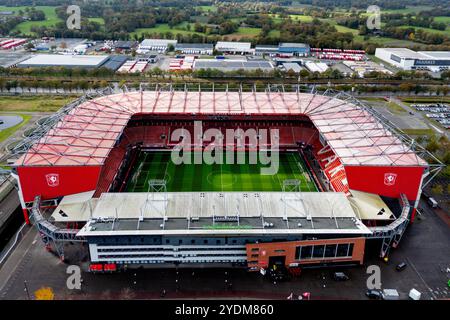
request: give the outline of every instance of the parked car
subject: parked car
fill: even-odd
[[[384,289],[382,292],[382,299],[385,300],[399,300],[399,294],[397,290],[395,289]]]
[[[399,271],[403,271],[407,266],[408,265],[404,262],[399,263],[396,267],[396,270]]]
[[[380,300],[384,299],[383,298],[382,292],[379,290],[373,289],[369,289],[371,290],[367,290],[366,295],[369,299]]]
[[[345,273],[341,272],[335,272],[333,276],[335,281],[345,281],[349,280],[349,278]]]

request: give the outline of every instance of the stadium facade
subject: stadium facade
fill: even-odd
[[[84,98],[64,108],[38,132],[15,148],[20,157],[15,164],[14,175],[18,181],[21,202],[26,220],[38,227],[46,247],[64,257],[64,249],[69,243],[80,242],[88,244],[92,271],[112,271],[126,267],[187,265],[194,266],[236,265],[256,270],[278,263],[292,269],[313,264],[362,264],[367,243],[373,241],[380,244],[380,257],[386,257],[391,247],[397,246],[408,224],[413,221],[423,187],[442,167],[428,164],[423,158],[431,156],[399,132],[377,114],[349,95],[329,90],[324,93],[276,90],[269,88],[264,92],[250,91],[191,91],[160,88],[155,90],[100,95],[91,99]],[[219,188],[196,188],[174,189],[168,185],[176,178],[178,185],[200,181],[205,174],[197,167],[188,173],[190,180],[180,180],[180,168],[176,167],[173,174],[168,174],[167,164],[162,162],[139,163],[138,159],[143,152],[152,159],[172,150],[180,143],[171,133],[181,128],[193,136],[195,121],[202,121],[205,130],[215,128],[223,135],[227,129],[273,129],[275,133],[258,151],[267,151],[276,143],[279,152],[295,153],[298,158],[285,167],[286,177],[276,176],[278,188],[267,190],[249,180],[253,176],[251,167],[232,167],[245,172],[228,174],[229,184],[223,182],[223,166],[218,166],[220,181]],[[148,165],[143,192],[130,189],[130,182],[139,183],[133,175],[141,165]],[[256,146],[245,138],[237,145],[225,145],[224,149],[251,152]],[[212,141],[201,140],[189,146],[193,151],[204,151]],[[232,184],[241,181],[241,188],[235,192]],[[209,174],[203,179],[207,185],[212,179]]]

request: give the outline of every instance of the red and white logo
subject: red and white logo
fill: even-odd
[[[46,175],[46,179],[48,186],[53,187],[57,187],[59,184],[59,174],[51,173],[53,174],[48,174]]]
[[[390,186],[394,185],[397,177],[397,174],[393,173],[385,173],[384,178],[384,183],[385,185]]]

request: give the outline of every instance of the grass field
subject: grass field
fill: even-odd
[[[252,38],[257,37],[260,33],[262,29],[261,28],[247,27],[239,27],[236,33],[229,34],[226,36],[233,39],[248,38]]]
[[[154,27],[150,28],[139,28],[134,31],[129,35],[133,38],[135,34],[139,35],[139,36],[144,33],[152,34],[153,33],[165,33],[170,32],[174,35],[179,34],[185,35],[192,34],[204,34],[197,32],[193,31],[194,27],[194,24],[191,24],[192,31],[189,31],[185,29],[187,24],[189,23],[185,22],[182,23],[171,28],[168,24],[159,24]]]
[[[23,34],[28,35],[32,35],[31,28],[33,26],[52,26],[61,21],[56,14],[55,10],[56,6],[36,6],[36,9],[40,10],[44,12],[47,20],[41,21],[26,21],[19,24],[12,31],[19,31]],[[25,6],[11,7],[0,6],[0,11],[13,11],[17,13],[20,10],[24,11],[26,7]]]
[[[96,22],[101,25],[104,26],[105,24],[105,20],[102,18],[88,18],[89,21]]]
[[[125,192],[148,192],[149,186],[148,181],[152,179],[166,179],[167,191],[172,192],[245,191],[281,191],[283,179],[299,179],[301,190],[306,192],[310,191],[315,192],[317,188],[310,178],[305,164],[298,153],[280,153],[280,160],[278,173],[274,175],[261,175],[260,172],[261,164],[248,164],[248,153],[245,164],[189,164],[175,165],[171,160],[170,152],[141,152],[132,169]]]
[[[410,46],[416,44],[414,41],[404,40],[387,37],[373,36],[366,40],[365,41],[364,36],[360,35],[358,30],[339,25],[332,19],[328,18],[326,19],[319,19],[328,22],[334,26],[338,32],[345,33],[349,32],[353,34],[354,38],[353,38],[355,42],[368,43],[377,43],[386,46],[400,47],[403,46]]]
[[[0,142],[4,141],[5,140],[9,137],[16,131],[28,123],[31,118],[31,115],[21,114],[19,115],[24,119],[20,123],[12,127],[2,130],[0,130]],[[3,112],[3,110],[0,106],[0,110],[2,110]],[[11,115],[13,114],[9,114],[7,115]]]
[[[450,97],[448,96],[435,96],[433,97],[401,97],[401,100],[405,103],[409,104],[420,103],[450,103]]]
[[[293,14],[289,14],[288,17],[294,21],[305,22],[311,22],[313,21],[313,17],[308,15]],[[283,21],[279,14],[268,14],[268,16],[272,18],[272,19],[275,23],[279,23]]]
[[[0,97],[0,110],[7,112],[23,111],[30,112],[53,112],[59,110],[63,106],[74,100],[75,98],[74,96],[70,97],[46,96],[26,96],[22,97]]]
[[[211,11],[212,12],[217,12],[218,7],[211,5],[206,5],[202,6],[196,6],[196,9],[199,9],[205,12]]]
[[[450,36],[450,28],[448,27],[444,30],[439,30],[430,28],[420,27],[407,25],[405,26],[400,26],[400,28],[413,28],[416,30],[421,30],[426,32],[433,33],[441,34],[446,36]]]

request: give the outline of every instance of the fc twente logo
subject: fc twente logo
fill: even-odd
[[[51,173],[53,174],[48,174],[46,175],[46,179],[48,186],[53,187],[57,187],[59,184],[59,174]]]
[[[397,176],[397,174],[393,173],[385,173],[384,178],[384,184],[388,186],[391,186],[395,184]]]

